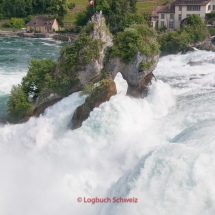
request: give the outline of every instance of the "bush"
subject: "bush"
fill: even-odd
[[[180,30],[178,31],[174,31],[160,35],[157,39],[159,44],[161,45],[161,51],[165,53],[173,54],[178,52],[184,49],[188,46],[191,41],[191,39],[188,33],[184,31],[180,31]]]
[[[2,26],[5,28],[11,28],[12,27],[12,23],[10,21],[6,21]]]
[[[76,17],[76,22],[74,23],[78,26],[83,26],[87,24],[89,16],[88,18],[88,15],[86,11],[81,11],[83,12],[79,12]]]
[[[1,21],[4,17],[2,13],[0,13],[0,19]]]
[[[159,27],[157,31],[160,32],[164,32],[168,29],[167,28],[166,26],[163,26]]]
[[[10,119],[14,122],[17,122],[29,113],[31,109],[32,105],[28,102],[27,97],[23,90],[22,89],[21,85],[17,85],[19,86],[12,86],[11,93],[11,97],[10,95],[9,99],[7,103],[8,107],[8,115]]]
[[[73,27],[69,29],[68,28],[68,32],[75,33],[80,33],[83,28],[82,26],[76,26],[74,27]]]
[[[25,19],[25,24],[26,24],[32,20],[32,15],[28,15]]]
[[[73,9],[75,7],[75,3],[70,3],[68,6],[69,9]]]
[[[99,57],[99,52],[102,47],[103,44],[102,41],[98,40],[92,40],[84,31],[73,44],[72,46],[68,46],[65,51],[66,57],[66,61],[64,66],[66,71],[70,69],[71,70],[76,71],[78,67],[84,66],[85,65],[91,62],[92,59],[98,59]]]
[[[67,30],[59,30],[57,31],[55,32],[57,33],[67,33]]]
[[[95,86],[94,85],[92,82],[88,82],[90,83],[86,84],[83,90],[83,92],[82,90],[79,94],[79,96],[87,95],[90,95],[92,92]]]
[[[215,27],[208,27],[208,30],[210,34],[210,36],[215,36]]]
[[[193,26],[202,25],[204,24],[200,16],[196,14],[194,14],[190,15],[187,19],[187,23],[186,21],[187,25]]]
[[[127,27],[131,26],[129,25],[137,24],[141,24],[145,23],[146,25],[146,20],[143,18],[144,17],[140,15],[135,13],[136,14],[131,13],[127,16],[129,17],[126,17],[125,22]]]
[[[38,96],[43,87],[47,85],[47,78],[49,83],[48,85],[50,85],[51,79],[50,81],[50,77],[47,76],[52,74],[56,65],[51,59],[47,59],[38,61],[39,60],[32,59],[30,63],[29,64],[29,69],[27,75],[23,77],[21,85],[23,90],[27,97],[28,96],[32,96],[35,100]]]
[[[176,29],[178,30],[174,31],[160,35],[159,35],[157,39],[161,47],[161,51],[166,54],[174,54],[179,52],[186,48],[190,44],[205,40],[205,39],[209,37],[209,33],[207,28],[200,17],[198,15],[194,14],[190,15],[187,19],[186,25],[185,25],[180,29]]]
[[[205,17],[207,20],[212,18],[215,17],[215,12],[210,12],[212,13],[207,13],[206,12]]]
[[[133,25],[132,27],[128,28],[123,32],[119,32],[114,39],[114,44],[112,48],[112,50],[108,50],[109,54],[109,57],[118,57],[126,64],[133,61],[135,55],[138,51],[143,54],[144,54],[149,57],[155,56],[155,55],[159,54],[159,45],[155,40],[156,33],[153,29],[143,25]]]
[[[25,26],[25,23],[23,19],[19,18],[11,18],[12,27],[16,29],[19,29]]]

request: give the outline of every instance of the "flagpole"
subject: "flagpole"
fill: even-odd
[[[94,15],[95,13],[95,0],[94,1],[93,5],[94,11]]]

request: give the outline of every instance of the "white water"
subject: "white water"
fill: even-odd
[[[215,91],[214,85],[215,79],[214,65],[209,64],[193,67],[185,64],[191,60],[197,60],[214,58],[215,54],[202,51],[197,51],[186,55],[174,55],[161,58],[157,68],[154,73],[158,80],[150,88],[149,96],[143,100],[133,99],[125,96],[126,84],[119,75],[116,80],[117,84],[118,94],[92,112],[89,119],[83,123],[81,128],[74,131],[67,130],[67,125],[76,107],[84,102],[84,98],[80,98],[77,93],[66,98],[52,107],[48,108],[45,114],[37,118],[31,118],[27,123],[19,125],[5,125],[0,127],[0,215],[45,215],[49,214],[56,215],[87,215],[126,215],[183,214],[188,215],[215,214],[215,100],[213,99]],[[77,197],[88,198],[98,197],[103,198],[112,196],[121,197],[133,197],[138,198],[138,203],[100,203],[94,204],[77,202]]]

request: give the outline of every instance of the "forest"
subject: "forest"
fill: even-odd
[[[63,20],[64,17],[67,13],[68,9],[68,5],[67,0],[60,0],[62,1],[56,0],[0,0],[0,18],[9,18],[16,17],[20,18],[35,14],[44,14],[48,13],[54,16],[59,20]]]

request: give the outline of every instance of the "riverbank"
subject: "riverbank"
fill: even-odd
[[[71,33],[61,34],[53,33],[55,34],[41,33],[26,33],[18,31],[4,31],[0,30],[0,37],[15,37],[32,38],[52,38],[56,40],[67,41],[69,36],[73,42],[76,39],[77,35],[78,34]]]

